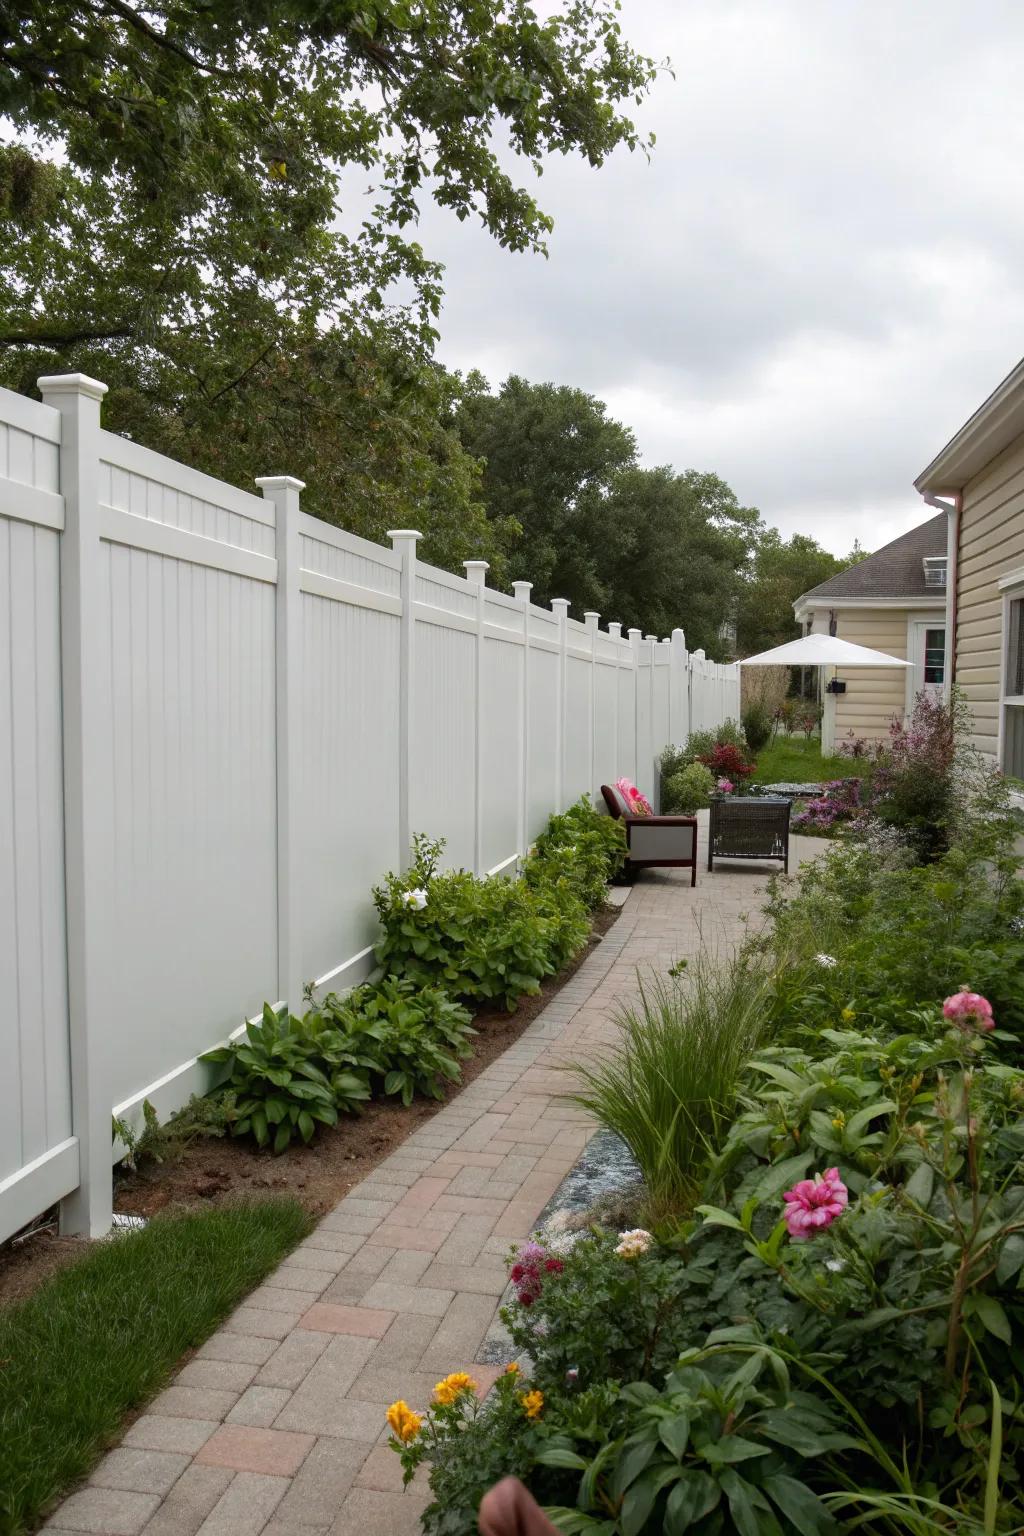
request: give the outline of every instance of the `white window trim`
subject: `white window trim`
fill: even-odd
[[[941,617],[934,609],[908,613],[906,634],[905,657],[912,665],[906,669],[905,712],[908,721],[911,716],[917,691],[917,655],[915,626],[920,624],[933,629],[942,628],[945,632],[943,697],[949,696],[947,686],[949,657],[948,632],[944,609]],[[924,685],[922,663],[921,685]]]
[[[996,752],[996,766],[1003,772],[1005,733],[1005,717],[1007,705],[1024,707],[1024,695],[1006,695],[1006,680],[1010,606],[1013,601],[1024,598],[1024,568],[1006,574],[997,581],[1002,597],[1001,619],[998,728]]]

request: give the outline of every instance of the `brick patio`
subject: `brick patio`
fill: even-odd
[[[398,1459],[386,1444],[385,1407],[398,1396],[424,1407],[439,1376],[468,1368],[485,1391],[500,1367],[474,1363],[507,1281],[503,1258],[512,1242],[527,1237],[539,1214],[577,1159],[593,1129],[583,1112],[558,1101],[564,1060],[578,1059],[612,1036],[608,1009],[635,992],[637,966],[664,969],[705,942],[724,952],[758,912],[768,868],[733,865],[689,885],[688,871],[648,871],[630,893],[619,921],[516,1043],[357,1186],[198,1352],[103,1460],[87,1483],[52,1514],[45,1530],[140,1536],[414,1536],[429,1493],[422,1475],[403,1493]],[[791,850],[797,861],[812,857],[822,844],[794,837]]]

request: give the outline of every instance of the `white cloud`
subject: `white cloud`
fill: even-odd
[[[433,210],[422,221],[425,250],[448,263],[440,356],[453,366],[579,385],[599,396],[635,429],[646,462],[714,469],[786,532],[808,531],[839,552],[856,538],[874,548],[924,516],[911,480],[1024,351],[1024,205],[1018,195],[1024,126],[1016,63],[1024,43],[1024,12],[999,0],[974,8],[953,0],[918,4],[831,0],[624,0],[623,31],[644,52],[673,58],[675,79],[663,73],[637,120],[658,135],[653,161],[619,152],[601,172],[574,160],[553,160],[536,188],[541,205],[556,218],[549,260],[503,253],[483,233]]]

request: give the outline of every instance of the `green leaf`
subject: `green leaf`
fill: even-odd
[[[710,1463],[716,1466],[736,1463],[770,1454],[771,1448],[746,1439],[740,1436],[730,1434],[710,1443],[701,1449],[699,1454]]]
[[[699,1470],[686,1470],[679,1479],[668,1496],[664,1522],[664,1536],[680,1536],[715,1508],[721,1497],[720,1485],[708,1474]]]
[[[697,1213],[703,1215],[705,1226],[717,1226],[729,1228],[741,1232],[745,1230],[740,1220],[727,1211],[710,1205],[698,1205],[695,1209]]]
[[[670,1418],[661,1418],[659,1425],[659,1435],[662,1443],[677,1460],[681,1459],[688,1445],[690,1432],[690,1422],[687,1414],[679,1413]]]
[[[1000,1250],[995,1272],[997,1282],[1004,1286],[1024,1265],[1024,1235],[1014,1233],[1006,1238]]]
[[[1009,1346],[1012,1342],[1012,1334],[1009,1321],[1002,1305],[997,1298],[983,1293],[975,1293],[970,1300],[972,1304],[970,1308],[972,1315],[978,1316],[987,1331]]]
[[[638,1536],[644,1528],[653,1508],[660,1486],[658,1480],[649,1473],[629,1487],[624,1495],[619,1513],[619,1526],[622,1536]]]
[[[553,1467],[584,1471],[588,1464],[584,1458],[564,1445],[549,1445],[536,1454],[535,1460],[538,1464]]]
[[[619,1499],[648,1466],[657,1448],[657,1442],[652,1438],[629,1442],[620,1456],[612,1482],[612,1490],[615,1497]]]
[[[275,1154],[279,1154],[286,1149],[291,1139],[291,1123],[286,1120],[279,1125],[274,1139],[273,1150]]]
[[[300,1133],[304,1142],[308,1144],[314,1135],[315,1129],[315,1123],[313,1117],[305,1110],[301,1110],[298,1116],[297,1124]]]
[[[860,1110],[846,1121],[845,1131],[848,1137],[856,1137],[863,1131],[872,1120],[879,1117],[883,1114],[890,1113],[896,1110],[897,1106],[891,1099],[882,1099]]]
[[[903,1193],[923,1210],[927,1210],[930,1204],[934,1187],[934,1172],[931,1166],[925,1162],[921,1162],[904,1185]]]
[[[781,1511],[789,1525],[801,1536],[825,1536],[837,1530],[837,1523],[817,1496],[801,1482],[785,1474],[779,1473],[765,1478],[761,1486]]]
[[[735,1471],[726,1468],[719,1479],[729,1502],[730,1514],[739,1536],[767,1536],[774,1526],[774,1520],[770,1524],[762,1519],[755,1505],[755,1490]]]

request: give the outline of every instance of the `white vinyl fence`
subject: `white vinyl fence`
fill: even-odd
[[[147,1097],[163,1118],[212,1080],[197,1058],[272,999],[301,1007],[303,982],[343,989],[370,970],[376,925],[369,889],[389,869],[403,866],[415,830],[446,838],[449,862],[483,873],[512,872],[551,812],[624,773],[654,792],[656,759],[665,744],[739,711],[738,668],[687,655],[682,629],[666,640],[569,618],[565,601],[537,608],[520,582],[511,596],[487,588],[482,561],[460,578],[418,562],[416,532],[393,532],[388,550],[303,514],[298,480],[265,478],[256,497],[100,429],[101,384],[76,375],[41,379],[42,405],[0,389],[0,1241],[60,1199],[65,1230],[99,1234],[111,1223],[111,1112],[134,1120]]]

